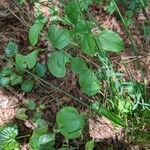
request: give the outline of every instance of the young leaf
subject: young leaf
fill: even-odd
[[[27,120],[28,116],[25,114],[27,110],[28,109],[22,108],[18,109],[18,110],[16,114],[16,118],[20,120],[25,120],[23,121]]]
[[[36,61],[39,50],[35,50],[29,54],[25,56],[25,61],[28,66],[29,69],[31,69],[36,65]]]
[[[36,106],[35,102],[32,100],[28,100],[25,102],[25,106],[30,110],[34,110]]]
[[[11,80],[7,77],[0,77],[0,86],[3,87],[7,87],[10,81]]]
[[[79,76],[79,83],[81,87],[83,92],[88,95],[91,96],[96,94],[100,89],[100,84],[96,76],[92,70],[88,70],[86,71]]]
[[[83,52],[84,53],[88,55],[93,55],[95,53],[95,49],[96,45],[93,37],[91,34],[84,34],[84,35],[81,41],[81,48]]]
[[[108,51],[115,52],[119,52],[123,50],[124,48],[124,44],[122,38],[116,33],[112,31],[108,30],[105,30],[103,31],[99,34],[98,39],[100,43],[100,47],[105,50]]]
[[[13,74],[13,70],[9,67],[4,67],[2,71],[1,70],[0,74],[2,77],[11,76],[9,75]]]
[[[42,135],[35,131],[34,131],[31,138],[30,139],[29,143],[32,149],[33,150],[44,150],[42,149],[46,146],[51,150],[52,149],[53,150],[54,140],[54,135],[52,134],[42,134]]]
[[[65,107],[63,108],[57,113],[56,120],[58,127],[58,128],[62,135],[63,134],[66,138],[70,139],[74,139],[80,136],[83,128],[84,128],[85,122],[85,121],[84,117],[80,115],[76,109],[72,107]]]
[[[66,72],[66,68],[65,66],[68,61],[69,63],[69,55],[67,53],[59,51],[55,51],[57,52],[52,53],[48,60],[48,68],[51,73],[56,77],[60,78],[65,76]]]
[[[34,86],[34,81],[32,80],[25,80],[21,85],[21,90],[25,92],[31,92]]]
[[[39,50],[34,50],[34,51],[25,56],[20,54],[17,54],[16,57],[16,61],[17,65],[18,65],[22,68],[24,68],[29,67],[27,68],[32,69],[36,64],[37,54],[38,56]]]
[[[44,26],[45,25],[41,22],[36,22],[36,23],[32,25],[29,31],[29,38],[30,42],[33,46],[37,44],[40,32],[41,32]]]
[[[4,149],[5,150],[12,150],[17,149],[19,148],[19,144],[15,139],[18,134],[18,130],[14,127],[6,127],[0,131],[0,148]]]
[[[36,119],[34,123],[35,123],[36,127],[35,131],[36,129],[36,133],[37,132],[40,134],[46,134],[48,130],[48,124],[45,120],[41,119]]]
[[[76,58],[72,58],[71,61],[71,67],[72,71],[78,74],[82,74],[84,72],[88,70],[88,67],[85,61],[79,57],[74,57]]]
[[[98,113],[98,114],[102,115],[110,120],[116,124],[124,127],[127,127],[127,125],[116,115],[110,111],[108,110],[104,107],[98,102],[94,102],[92,105],[92,109]]]
[[[35,68],[36,74],[40,77],[44,77],[46,72],[46,68],[47,69],[45,64],[41,63],[37,63]]]
[[[16,59],[16,63],[19,67],[24,68],[26,68],[25,60],[26,62],[25,58],[26,57],[20,54],[16,54],[16,58],[14,59]]]
[[[23,78],[22,80],[22,76],[20,76],[15,73],[13,73],[10,77],[10,81],[12,86],[16,85],[22,82]]]
[[[7,57],[12,57],[16,55],[18,51],[18,46],[14,43],[10,41],[5,48],[5,52]]]
[[[88,141],[85,145],[85,150],[93,150],[94,148],[94,141],[92,140],[90,141]]]
[[[74,0],[70,2],[69,2],[65,8],[65,13],[70,21],[71,23],[76,24],[78,20],[78,18],[80,14],[80,10],[78,5],[76,1]]]
[[[54,47],[61,50],[69,44],[71,40],[69,31],[66,29],[59,29],[54,25],[52,25],[49,29],[48,33],[48,37],[50,41]]]

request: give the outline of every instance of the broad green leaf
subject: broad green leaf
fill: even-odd
[[[19,108],[16,114],[16,118],[20,120],[24,120],[24,121],[28,119],[28,116],[24,113],[26,113],[27,109],[23,108]]]
[[[90,141],[88,141],[85,145],[85,150],[93,150],[94,148],[94,141],[92,140]]]
[[[34,81],[32,80],[27,80],[23,81],[23,83],[21,85],[21,90],[25,92],[31,92],[34,86]]]
[[[100,47],[105,50],[107,51],[116,52],[121,52],[124,48],[124,44],[122,38],[116,33],[110,30],[106,30],[102,31],[98,36],[98,39],[100,43]]]
[[[84,35],[81,41],[81,48],[83,52],[84,53],[88,55],[93,55],[95,53],[95,49],[96,45],[93,37],[91,34],[84,34]]]
[[[54,25],[52,25],[49,29],[48,33],[48,37],[53,46],[58,49],[62,50],[64,48],[69,44],[71,40],[69,31],[66,29],[59,29]]]
[[[7,57],[12,57],[16,55],[18,51],[18,47],[15,43],[10,41],[6,46],[5,48],[5,52]]]
[[[34,131],[31,138],[30,139],[29,143],[31,148],[33,149],[31,150],[45,150],[42,148],[46,146],[49,147],[50,150],[53,149],[54,141],[54,135],[52,134],[42,134],[42,135],[35,131]]]
[[[85,122],[85,121],[84,117],[80,115],[76,109],[72,107],[65,107],[63,108],[57,113],[56,120],[58,127],[58,128],[61,133],[62,134],[68,139],[74,139],[80,136],[83,128],[84,128]]]
[[[88,70],[88,67],[85,61],[79,57],[74,57],[76,58],[72,58],[71,61],[71,67],[72,71],[78,74],[82,74],[84,72]]]
[[[5,128],[1,130],[0,133],[0,148],[3,148],[5,150],[14,150],[19,148],[19,144],[15,139],[18,134],[18,130],[14,127],[3,127]]]
[[[46,68],[47,69],[45,64],[41,63],[37,63],[35,68],[36,74],[40,77],[44,77],[46,72]]]
[[[86,71],[79,76],[79,83],[83,92],[89,96],[95,95],[100,89],[100,84],[96,76],[92,70],[88,70]]]
[[[18,65],[22,68],[24,68],[29,67],[27,68],[32,69],[36,64],[37,54],[38,56],[39,50],[34,50],[34,51],[28,54],[29,55],[25,55],[17,54],[16,57],[16,61],[17,65]]]
[[[10,77],[10,81],[12,86],[16,85],[22,82],[23,78],[22,80],[22,76],[20,76],[15,73],[13,73]]]
[[[41,32],[44,26],[45,25],[41,22],[36,22],[36,23],[32,25],[29,31],[29,38],[30,42],[33,46],[37,44],[40,32]]]
[[[70,21],[71,23],[76,24],[78,20],[80,14],[80,10],[78,5],[76,1],[74,0],[70,2],[69,2],[65,8],[65,13]]]
[[[102,115],[110,120],[116,124],[124,127],[128,127],[127,126],[124,121],[123,121],[116,115],[103,106],[98,102],[94,102],[92,105],[92,109],[98,113],[100,115]]]
[[[66,68],[65,66],[68,61],[69,63],[69,55],[67,53],[59,51],[55,51],[57,52],[52,53],[48,60],[48,68],[51,73],[56,77],[60,78],[65,76],[66,72]]]

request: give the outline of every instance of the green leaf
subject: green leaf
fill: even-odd
[[[80,10],[78,5],[76,1],[75,0],[70,2],[69,2],[65,8],[65,13],[70,21],[71,23],[76,24],[78,20],[80,14]]]
[[[44,26],[45,25],[41,22],[36,22],[36,23],[32,25],[29,31],[29,38],[30,42],[33,46],[37,44],[40,32],[41,32]]]
[[[84,34],[84,35],[81,41],[81,48],[83,52],[84,53],[88,55],[93,55],[95,53],[95,49],[96,45],[93,37],[91,34]]]
[[[25,60],[27,64],[29,69],[31,69],[36,65],[36,61],[39,50],[35,50],[29,54],[26,56],[25,55]]]
[[[5,87],[8,86],[8,85],[10,81],[11,80],[7,77],[0,77],[0,85],[1,87]]]
[[[24,113],[26,113],[27,109],[23,108],[22,108],[18,109],[18,110],[16,114],[16,118],[20,120],[24,120],[24,121],[28,119],[28,116]]]
[[[23,78],[22,80],[22,76],[20,76],[15,73],[13,73],[10,77],[10,81],[12,86],[16,85],[22,82]]]
[[[25,60],[26,62],[25,57],[26,56],[24,56],[20,54],[16,54],[16,64],[22,68],[26,68]]]
[[[79,83],[83,92],[89,96],[95,95],[100,89],[100,84],[96,76],[92,70],[88,70],[86,71],[79,76]]]
[[[29,143],[32,149],[35,150],[43,150],[44,145],[45,146],[49,146],[49,149],[53,149],[54,141],[54,135],[52,134],[42,134],[42,135],[35,131],[34,131],[31,138],[30,139]]]
[[[103,31],[99,34],[98,39],[100,43],[100,47],[105,50],[107,51],[116,52],[121,52],[124,48],[124,44],[122,38],[116,33],[112,31],[108,30],[105,30]]]
[[[21,85],[21,90],[25,92],[31,92],[34,86],[34,81],[32,80],[25,80]]]
[[[41,119],[36,119],[34,123],[35,123],[36,127],[35,131],[36,129],[36,133],[37,132],[40,134],[46,134],[48,130],[48,124],[45,120]]]
[[[115,12],[116,8],[116,7],[113,1],[112,2],[111,0],[109,5],[105,7],[105,10],[111,14],[113,14]]]
[[[2,77],[11,76],[9,75],[13,74],[13,72],[11,68],[9,67],[4,67],[2,71],[1,70],[0,74]]]
[[[66,68],[65,66],[68,61],[69,63],[69,55],[67,53],[59,51],[55,51],[57,52],[52,53],[48,60],[48,68],[51,73],[56,77],[60,78],[65,76],[66,72]]]
[[[26,107],[30,110],[34,110],[36,106],[35,102],[32,100],[27,100],[25,103]]]
[[[58,128],[62,135],[63,134],[66,138],[70,139],[74,139],[80,136],[85,124],[85,120],[83,116],[81,116],[75,108],[71,107],[65,107],[63,108],[57,113],[56,120],[58,127]]]
[[[34,51],[25,56],[20,54],[17,54],[16,57],[16,61],[17,65],[18,65],[22,68],[24,68],[29,67],[27,68],[32,69],[36,64],[37,54],[38,56],[39,50],[34,50]]]
[[[59,29],[54,25],[52,25],[49,29],[48,33],[48,37],[50,41],[54,47],[61,50],[69,44],[71,40],[69,31],[66,29]]]
[[[45,64],[41,63],[37,63],[35,68],[36,74],[40,77],[44,77],[46,72],[46,68],[47,69]]]
[[[93,2],[93,0],[79,0],[80,8],[81,6],[82,11],[87,10],[90,4],[91,5]]]
[[[82,74],[84,72],[88,70],[88,67],[85,61],[79,57],[74,57],[76,58],[72,58],[71,61],[71,67],[72,71],[78,74]]]
[[[5,48],[5,52],[7,57],[12,57],[16,55],[18,51],[18,46],[14,43],[10,41]]]
[[[92,105],[92,109],[98,113],[100,115],[102,115],[110,120],[116,124],[124,127],[128,127],[127,126],[124,122],[125,121],[123,121],[116,115],[110,111],[108,110],[104,107],[98,102],[94,102]]]
[[[19,148],[19,144],[15,139],[18,134],[18,130],[14,127],[6,127],[0,131],[0,148],[4,148],[4,150],[13,150]]]
[[[130,99],[127,99],[123,100],[118,98],[117,101],[118,99],[118,108],[121,114],[122,113],[130,113],[132,110],[132,105],[130,101]]]
[[[85,150],[93,150],[94,148],[94,141],[92,140],[90,141],[88,141],[85,145]]]

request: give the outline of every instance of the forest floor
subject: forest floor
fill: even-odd
[[[45,109],[44,108],[43,114],[45,120],[49,121],[49,126],[53,127],[55,123],[55,119],[56,113],[62,105],[74,106],[84,114],[89,114],[89,119],[87,129],[84,134],[86,134],[85,138],[91,137],[95,139],[100,142],[96,149],[98,150],[102,149],[103,150],[108,149],[110,145],[116,150],[144,150],[144,146],[138,145],[130,145],[127,138],[125,136],[124,130],[120,128],[117,134],[111,122],[106,119],[93,116],[86,108],[80,105],[69,97],[56,90],[49,87],[41,84],[37,84],[32,93],[28,94],[23,92],[17,87],[15,88],[9,87],[6,89],[0,89],[0,126],[12,122],[18,124],[21,131],[26,134],[31,132],[32,124],[28,121],[19,121],[15,119],[16,112],[22,105],[26,99],[33,99],[38,106],[41,102],[47,105]],[[138,52],[138,56],[135,56],[131,51],[131,43],[129,38],[121,22],[118,17],[115,13],[111,15],[105,11],[104,7],[100,5],[92,5],[89,10],[94,17],[100,25],[107,28],[117,32],[123,39],[125,43],[125,50],[119,55],[110,54],[110,57],[115,66],[119,73],[120,72],[127,74],[127,71],[122,64],[123,59],[127,67],[129,72],[132,72],[133,77],[138,81],[142,80],[140,69],[136,65],[136,60],[139,59],[140,61],[141,67],[144,73],[144,79],[147,86],[147,90],[150,91],[149,87],[150,83],[150,37],[145,38],[142,32],[141,27],[144,23],[145,19],[144,14],[141,12],[137,15],[132,26],[130,28],[133,38],[137,46]],[[28,22],[30,24],[32,24],[31,20],[25,14],[17,5],[5,2],[0,0],[0,55],[3,55],[5,46],[8,42],[12,40],[16,42],[19,46],[20,51],[24,53],[27,49],[31,49],[31,46],[29,46],[28,34],[28,30],[26,26],[14,15],[16,15]],[[46,79],[49,83],[50,82],[66,92],[71,94],[76,97],[79,97],[86,102],[89,101],[88,97],[85,97],[83,93],[79,90],[79,86],[77,82],[77,78],[71,71],[62,79],[58,79],[52,76],[47,76]],[[28,5],[23,7],[32,18],[34,15],[34,9]],[[45,48],[47,44],[42,38],[37,46]],[[84,149],[82,141],[77,141],[71,144],[74,145],[79,145],[80,149]],[[45,52],[37,58],[43,61],[47,57],[47,53]],[[27,150],[26,139],[21,143],[23,143],[22,150]],[[57,146],[61,145],[63,141],[62,137],[57,137],[58,144]],[[6,62],[0,62],[0,68],[1,69]],[[42,10],[47,14],[45,6]],[[9,8],[10,10],[6,9]],[[52,98],[55,97],[56,99]]]

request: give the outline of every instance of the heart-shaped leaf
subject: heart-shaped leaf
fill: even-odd
[[[85,122],[85,121],[84,117],[80,115],[76,109],[72,107],[65,107],[63,108],[57,113],[56,120],[58,127],[58,128],[63,135],[67,138],[70,139],[74,139],[80,136],[83,128],[84,128]]]
[[[66,68],[65,66],[68,61],[69,63],[69,55],[67,53],[59,51],[55,51],[57,52],[52,53],[48,60],[48,68],[51,73],[56,77],[60,78],[65,76],[66,72]]]
[[[54,25],[52,25],[49,29],[48,33],[48,37],[50,41],[54,47],[61,50],[62,49],[67,46],[70,42],[71,40],[69,31],[66,29],[59,29]]]
[[[88,95],[91,96],[96,94],[100,89],[100,84],[96,76],[93,71],[89,69],[89,70],[86,71],[82,73],[79,77],[79,83],[83,92]]]
[[[25,56],[26,55],[17,54],[16,57],[16,64],[20,66],[22,68],[26,68],[27,66],[30,70],[31,69],[36,65],[36,61],[39,50],[34,50],[34,51]]]

